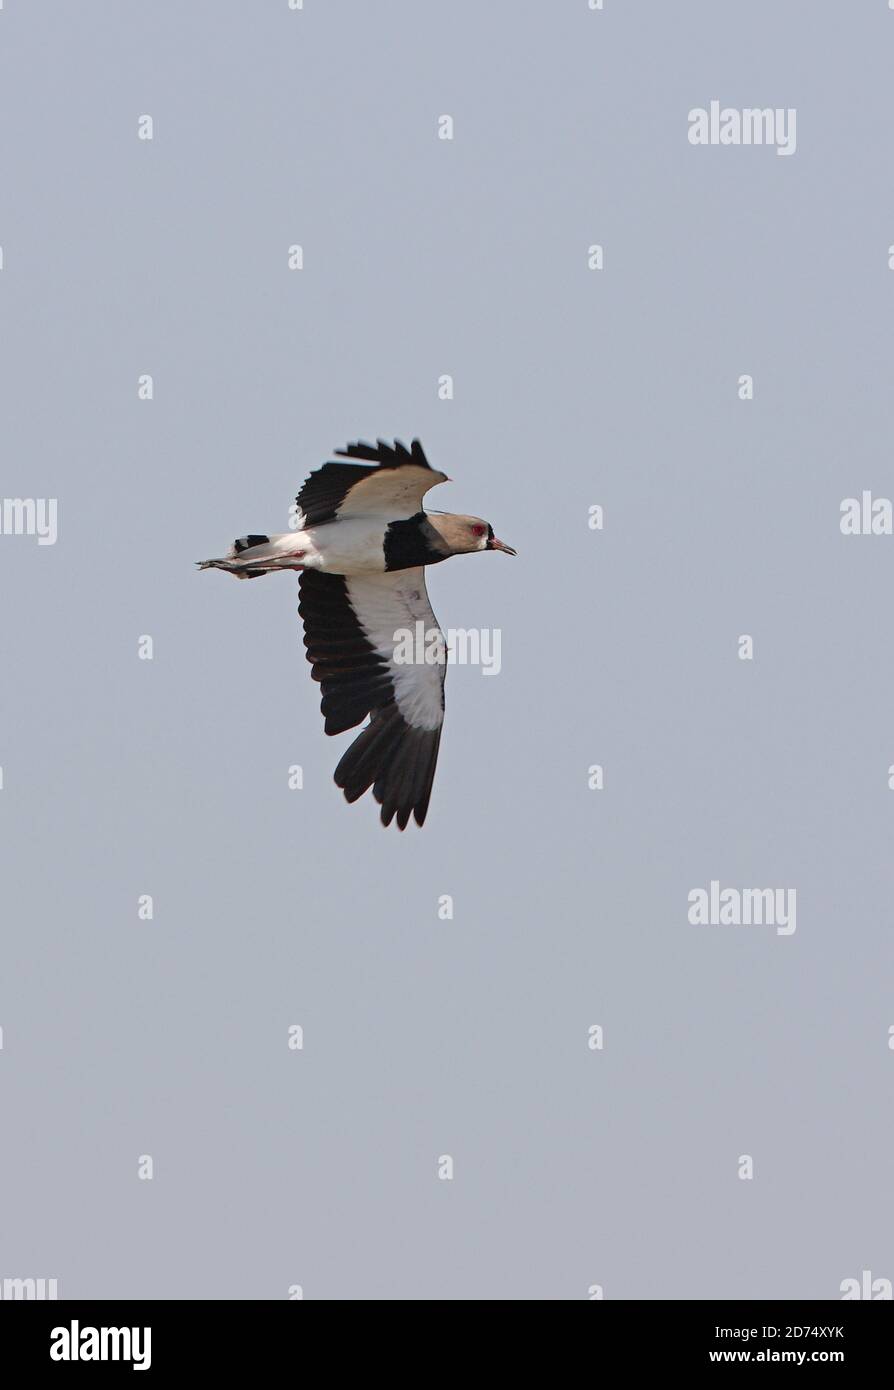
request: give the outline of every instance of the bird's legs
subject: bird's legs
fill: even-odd
[[[238,558],[214,559],[198,563],[198,569],[216,568],[226,571],[241,579],[256,577],[278,570],[302,571],[305,567],[301,562],[306,552],[302,551],[292,555],[253,561],[245,561]]]

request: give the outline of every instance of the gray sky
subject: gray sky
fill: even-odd
[[[844,1278],[892,1275],[890,1153],[892,651],[887,636],[893,537],[842,537],[841,499],[891,493],[891,26],[885,5],[649,3],[355,2],[54,4],[33,0],[0,13],[0,409],[4,423],[3,496],[59,499],[58,543],[0,534],[4,610],[0,811],[1,1277],[58,1277],[60,1297],[284,1297],[298,1283],[308,1298],[585,1298],[594,1284],[608,1297],[836,1298]],[[370,797],[348,808],[330,778],[347,738],[326,739],[300,641],[294,576],[243,585],[192,567],[246,531],[283,530],[300,480],[348,439],[420,436],[432,463],[455,479],[431,503],[486,517],[520,557],[468,556],[438,567],[428,587],[442,625],[501,630],[501,674],[451,667],[440,765],[425,830],[383,831]],[[687,113],[710,104],[797,109],[797,149],[691,146]],[[725,887],[797,890],[797,931],[688,923],[689,892]],[[436,138],[440,115],[454,116],[455,139]],[[454,400],[437,399],[441,374],[454,375]],[[587,269],[592,244],[604,245],[604,270]],[[304,790],[288,790],[289,765],[302,765]],[[303,246],[304,270],[287,269],[290,245]]]

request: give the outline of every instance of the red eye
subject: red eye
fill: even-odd
[[[483,536],[487,530],[486,526],[478,524],[474,524],[471,528],[473,534],[477,536]]]

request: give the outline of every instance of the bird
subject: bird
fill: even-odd
[[[426,590],[425,569],[456,555],[494,550],[515,556],[517,551],[496,537],[492,525],[476,516],[423,510],[423,498],[432,487],[452,480],[430,465],[418,438],[410,445],[378,439],[375,445],[360,441],[334,451],[336,457],[309,474],[296,497],[291,530],[284,534],[249,534],[235,541],[225,557],[198,562],[199,569],[217,569],[247,580],[280,570],[299,571],[299,613],[304,625],[304,643],[313,678],[321,684],[321,707],[326,735],[340,734],[370,719],[337,763],[333,779],[351,804],[372,788],[383,825],[405,829],[412,816],[421,828],[429,807],[444,717],[445,643]],[[397,642],[405,631],[426,631],[426,660],[403,660]]]

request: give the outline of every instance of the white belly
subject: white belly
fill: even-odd
[[[381,520],[358,519],[343,520],[294,533],[292,539],[298,549],[306,547],[305,567],[338,574],[384,573],[385,567],[383,544],[385,528]]]

